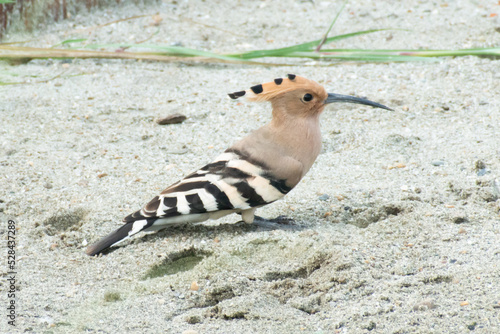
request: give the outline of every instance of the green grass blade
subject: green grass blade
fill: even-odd
[[[401,55],[417,57],[438,57],[461,56],[473,56],[496,57],[500,57],[500,47],[496,48],[476,48],[472,49],[450,50],[425,50],[421,51],[409,50],[400,51]]]
[[[116,49],[121,48],[127,48],[134,49],[136,48],[153,50],[160,51],[153,53],[149,52],[147,53],[154,54],[187,57],[205,57],[218,59],[230,61],[248,61],[245,59],[241,59],[233,56],[227,55],[222,55],[206,51],[198,50],[184,47],[176,46],[163,46],[159,45],[137,44],[91,44],[84,47],[89,49],[112,48]]]
[[[377,62],[387,62],[422,61],[434,61],[437,59],[431,58],[424,58],[404,55],[392,54],[381,54],[369,52],[352,52],[352,50],[337,50],[334,52],[296,52],[288,54],[286,57],[299,58],[306,58],[318,60],[337,60],[354,61]]]
[[[472,49],[448,50],[409,50],[405,49],[385,50],[381,49],[375,50],[351,49],[325,49],[320,52],[324,55],[332,55],[338,53],[344,53],[348,52],[356,55],[367,54],[373,54],[379,56],[399,56],[419,58],[426,57],[443,57],[466,56],[474,56],[495,57],[500,56],[500,48],[476,48]]]
[[[345,6],[348,2],[350,0],[345,0],[340,9],[337,13],[335,17],[331,23],[327,31],[324,36],[319,43],[316,48],[316,51],[320,51],[321,47],[323,46],[326,41],[329,34],[335,23],[343,10]]]
[[[300,44],[288,47],[274,49],[262,50],[258,50],[242,53],[229,54],[228,56],[236,57],[242,59],[247,59],[267,57],[282,57],[286,54],[299,51],[312,51],[321,41],[320,39]],[[384,28],[382,29],[373,29],[367,30],[351,33],[334,36],[330,37],[325,40],[325,44],[335,41],[349,38],[353,37],[382,31],[393,30],[397,30],[399,29]]]

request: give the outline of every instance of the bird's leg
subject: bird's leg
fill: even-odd
[[[256,208],[253,208],[242,211],[241,214],[240,212],[243,221],[248,224],[251,224],[254,220],[255,215],[254,214],[256,210]]]

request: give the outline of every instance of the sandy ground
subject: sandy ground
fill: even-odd
[[[0,210],[2,240],[6,238],[8,217],[17,223],[17,326],[15,330],[6,322],[6,279],[2,280],[2,316],[0,332],[109,333],[435,333],[500,333],[500,61],[468,57],[428,62],[310,66],[269,67],[236,65],[196,65],[104,60],[34,61],[21,65],[0,64],[1,81],[29,81],[34,83],[0,87]],[[287,225],[237,223],[237,215],[201,225],[174,228],[155,234],[141,235],[105,256],[93,258],[84,255],[85,246],[118,227],[122,218],[138,208],[171,183],[208,162],[235,141],[270,120],[270,105],[232,102],[226,94],[288,74],[297,73],[322,83],[330,92],[364,96],[394,108],[394,112],[353,105],[331,105],[322,116],[323,150],[309,174],[285,199],[259,210],[258,215],[271,218],[284,214],[296,221]],[[8,40],[33,40],[32,45],[49,46],[69,38],[87,38],[93,43],[137,42],[152,37],[147,43],[174,44],[220,52],[285,46],[322,37],[340,3],[324,1],[167,1],[144,7],[129,6],[77,16],[29,36],[8,36]],[[497,1],[351,1],[335,25],[332,35],[374,28],[406,28],[341,41],[335,47],[378,48],[462,48],[500,45],[500,15]],[[177,111],[189,117],[183,124],[160,126],[153,120]],[[100,24],[131,16],[157,13],[164,18],[157,28],[151,16],[96,28]],[[8,270],[4,260],[0,271],[5,278]]]

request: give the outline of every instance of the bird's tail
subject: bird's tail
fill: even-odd
[[[99,254],[110,247],[115,245],[127,239],[132,235],[137,233],[144,228],[137,229],[137,222],[128,222],[113,232],[108,235],[97,242],[87,247],[86,252],[87,255],[92,256]],[[145,224],[141,224],[143,228]]]

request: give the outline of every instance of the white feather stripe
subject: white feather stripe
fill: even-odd
[[[200,171],[204,173],[205,174],[200,174],[199,176],[193,177],[187,179],[183,179],[177,184],[174,186],[178,186],[182,184],[186,184],[195,182],[206,181],[206,174],[209,172],[207,171]]]
[[[236,187],[233,186],[228,184],[222,180],[221,180],[214,184],[216,184],[220,190],[224,192],[235,209],[246,209],[250,208],[250,206],[246,201],[246,199],[241,196]]]
[[[243,160],[236,159],[234,160],[228,161],[227,167],[228,166],[229,167],[236,168],[248,174],[253,175],[260,175],[263,171],[261,168],[247,161]]]
[[[130,234],[128,235],[122,239],[112,244],[110,247],[113,247],[119,244],[120,243],[121,243],[129,238],[130,238]]]
[[[178,193],[177,196],[177,210],[180,214],[184,214],[185,215],[190,213],[190,209],[189,204],[186,199],[186,198],[184,191],[183,193]]]
[[[151,226],[144,231],[156,231],[165,228],[166,226],[179,224],[190,223],[195,223],[204,221],[210,218],[208,213],[201,214],[193,214],[181,215],[165,218],[161,218],[155,221],[152,226]]]
[[[140,232],[147,223],[147,220],[143,219],[145,220],[138,220],[133,223],[132,228],[128,233],[129,237],[130,236],[139,232]]]
[[[284,196],[280,191],[270,184],[270,182],[268,179],[261,177],[256,177],[248,180],[249,185],[255,190],[258,195],[259,195],[268,203],[278,200]]]
[[[216,199],[209,193],[204,189],[200,189],[197,193],[201,200],[205,209],[209,212],[214,211],[216,211],[218,208]]]
[[[159,230],[165,228],[166,226],[179,224],[192,223],[197,223],[202,222],[208,219],[218,219],[224,216],[235,212],[235,210],[220,210],[222,211],[217,211],[209,213],[196,214],[192,214],[182,215],[165,218],[161,218],[155,221],[153,225],[146,229],[147,232]]]

